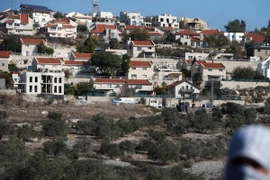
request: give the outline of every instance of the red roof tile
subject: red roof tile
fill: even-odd
[[[107,29],[116,29],[116,26],[114,25],[98,24],[95,26],[95,29],[91,30],[90,33],[102,33]]]
[[[183,74],[180,72],[178,73],[171,73],[167,75],[169,76],[179,76]]]
[[[129,65],[131,66],[129,67],[151,67],[152,66],[152,62],[150,61],[130,61]]]
[[[264,42],[265,38],[265,37],[257,33],[247,33],[243,36],[246,37],[250,37],[253,39],[251,40],[257,43],[261,43]]]
[[[94,53],[83,53],[73,52],[74,57],[78,59],[91,59],[93,54]]]
[[[20,16],[16,14],[16,16],[14,13],[13,15],[9,15],[8,18],[11,19],[20,19]]]
[[[82,61],[64,61],[64,64],[67,65],[84,65],[88,64],[88,62]]]
[[[223,33],[218,30],[205,30],[201,32],[203,33],[201,34],[206,35],[218,35]]]
[[[56,58],[34,58],[37,60],[38,64],[59,64],[60,66],[61,62],[60,59]]]
[[[166,87],[169,88],[174,87],[186,81],[181,80],[183,81],[176,81]]]
[[[65,24],[61,27],[64,28],[73,28],[75,27],[70,24]]]
[[[22,24],[28,24],[28,15],[26,14],[20,14],[21,25]]]
[[[145,29],[145,27],[143,26],[138,26],[130,25],[126,25],[125,28],[126,30],[130,30],[141,29]]]
[[[22,44],[26,44],[37,45],[42,44],[42,42],[47,41],[43,39],[39,39],[25,38],[21,38],[21,40]]]
[[[151,37],[151,35],[156,35],[161,36],[162,34],[158,32],[150,31],[146,33],[148,33]]]
[[[197,33],[192,31],[184,30],[183,31],[179,31],[175,34],[178,35],[189,35],[193,36],[200,35]]]
[[[111,79],[107,78],[109,79],[102,78],[104,79],[100,78],[101,79],[97,78],[95,81],[95,83],[102,84],[123,84],[138,85],[152,85],[152,83],[147,80],[131,79]]]
[[[214,68],[221,69],[219,68],[225,69],[225,66],[221,63],[210,63],[203,61],[197,61],[198,64],[203,66],[205,68],[212,68],[216,69]]]
[[[0,58],[9,58],[12,53],[13,52],[7,51],[0,51]]]
[[[152,42],[154,41],[132,41],[135,46],[153,46],[156,45]]]
[[[13,19],[9,19],[4,22],[8,23],[13,23],[15,21]]]

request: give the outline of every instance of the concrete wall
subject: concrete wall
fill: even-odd
[[[266,87],[269,86],[269,82],[247,82],[231,81],[221,81],[221,89],[227,88],[230,89],[239,89],[254,88],[258,86],[262,86]]]

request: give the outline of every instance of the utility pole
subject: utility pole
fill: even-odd
[[[211,89],[210,102],[210,108],[213,108],[214,94],[214,80],[211,80]]]

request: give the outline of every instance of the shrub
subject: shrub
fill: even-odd
[[[44,152],[49,155],[59,156],[62,155],[66,155],[68,151],[68,149],[66,145],[63,141],[64,140],[56,139],[58,140],[49,141],[45,142],[44,145]]]
[[[123,155],[123,150],[120,149],[118,145],[119,144],[113,144],[106,141],[102,142],[100,150],[100,153],[103,154],[108,155],[110,157],[118,157],[122,155]]]
[[[120,150],[122,150],[126,153],[134,153],[136,145],[136,144],[130,141],[126,140],[127,141],[122,141],[119,145]]]
[[[157,141],[161,141],[165,140],[166,136],[164,133],[165,132],[155,131],[152,130],[148,132],[149,136],[154,140]]]
[[[5,111],[0,111],[0,120],[5,119],[9,118],[8,117],[8,113]]]
[[[89,141],[85,140],[80,140],[82,141],[79,141],[75,144],[73,148],[79,150],[77,151],[82,152],[84,153],[88,152],[92,150],[92,143],[88,140]]]
[[[136,150],[143,151],[148,151],[154,144],[155,143],[149,140],[143,140],[145,139],[141,140],[136,148]]]

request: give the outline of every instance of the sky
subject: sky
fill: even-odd
[[[142,16],[148,16],[164,14],[171,14],[178,17],[183,17],[200,18],[207,22],[209,27],[212,29],[217,29],[224,30],[224,26],[230,21],[237,19],[246,21],[248,31],[252,31],[256,28],[267,27],[270,19],[270,0],[187,0],[183,1],[179,0],[117,0],[99,0],[99,7],[100,11],[112,12],[114,16],[119,16],[120,12],[121,11],[140,12]],[[13,5],[11,4],[12,0],[0,0],[0,12],[9,8],[19,9],[20,4],[44,5],[55,11],[59,11],[65,13],[75,11],[83,14],[92,12],[93,9],[92,4],[93,0],[13,0]]]

